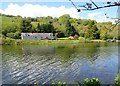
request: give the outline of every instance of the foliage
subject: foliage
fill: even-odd
[[[84,82],[83,85],[86,86],[100,86],[100,81],[96,78],[88,79],[87,77],[85,80],[84,78]]]
[[[69,14],[65,14],[57,18],[53,18],[50,16],[44,17],[30,18],[32,17],[24,18],[20,17],[22,16],[3,15],[2,16],[2,34],[6,37],[8,37],[16,39],[20,39],[20,35],[22,32],[39,33],[52,33],[56,36],[54,37],[61,38],[65,37],[74,36],[76,34],[77,34],[81,37],[83,37],[87,39],[100,39],[104,40],[116,38],[116,39],[120,39],[120,35],[118,33],[118,27],[119,26],[115,27],[112,26],[116,26],[110,22],[97,23],[95,20],[92,20],[71,18]],[[0,17],[1,19],[1,15]]]
[[[21,38],[20,35],[21,35],[20,32],[18,32],[18,31],[14,33],[10,32],[12,33],[7,33],[6,36],[10,38],[16,39],[19,38],[20,39]]]
[[[20,26],[21,31],[26,33],[27,32],[31,32],[32,24],[31,26],[31,21],[29,19],[25,18],[24,17],[21,23],[21,28]]]
[[[8,38],[8,37],[3,38],[2,43],[3,43],[3,45],[49,45],[50,44],[55,46],[55,45],[61,45],[62,44],[63,45],[63,44],[67,44],[68,43],[68,44],[77,44],[81,42],[91,42],[86,40],[68,40],[68,38],[60,38],[58,40],[20,40],[20,39],[12,39],[12,38]],[[11,40],[12,40],[12,41]],[[10,43],[11,42],[11,43]]]
[[[115,82],[116,86],[120,86],[120,73],[116,75],[118,76],[115,77]]]
[[[74,85],[72,86],[100,86],[100,82],[98,78],[94,78],[90,79],[86,78],[85,80],[84,78],[84,83],[82,84],[78,82],[78,85],[77,83]],[[60,82],[60,81],[56,83],[56,82],[53,81],[52,86],[67,86],[67,84],[64,82]],[[68,86],[69,86],[70,85],[68,85]]]
[[[18,16],[14,17],[9,17],[6,15],[7,16],[2,16],[2,33],[5,37],[7,34],[8,33],[12,33],[10,32],[15,33],[16,31],[20,31],[20,23],[22,19],[21,17],[16,17]]]
[[[57,82],[53,81],[52,84],[52,86],[67,86],[65,82],[60,82],[62,81]]]
[[[107,29],[101,29],[100,34],[100,39],[105,40],[109,39],[108,38],[107,31]]]

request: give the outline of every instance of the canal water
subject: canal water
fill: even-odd
[[[43,84],[51,84],[53,81],[58,82],[58,81],[65,82],[68,84],[75,84],[79,82],[81,82],[82,83],[85,78],[99,78],[102,84],[112,84],[114,83],[114,79],[118,72],[118,47],[120,47],[117,43],[82,43],[78,44],[71,44],[51,45],[24,45],[20,46],[16,45],[12,46],[8,45],[2,46],[2,83],[5,84],[32,84],[36,83]]]

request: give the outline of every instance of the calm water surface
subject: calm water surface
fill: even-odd
[[[21,46],[2,46],[2,76],[3,84],[25,84],[42,83],[49,84],[53,82],[51,81],[56,81],[56,82],[60,81],[65,82],[68,84],[73,84],[79,82],[83,82],[83,79],[87,78],[91,78],[95,77],[100,79],[99,80],[104,84],[109,84],[114,83],[114,79],[116,75],[118,72],[118,47],[119,47],[117,43],[82,43],[78,44],[65,44],[57,46],[51,46],[47,45],[43,46],[38,45],[26,46],[25,45]]]

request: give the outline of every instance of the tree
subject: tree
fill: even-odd
[[[77,33],[79,33],[80,36],[91,39],[101,39],[105,40],[107,39],[111,39],[115,38],[116,39],[120,39],[120,37],[119,33],[118,33],[120,29],[118,29],[120,26],[120,25],[117,25],[117,26],[113,28],[115,25],[110,22],[97,23],[95,20],[79,19],[75,18],[71,18],[69,14],[65,14],[57,18],[53,18],[50,16],[46,17],[42,17],[32,18],[31,17],[27,18],[23,18],[19,16],[6,15],[2,15],[1,19],[2,17],[2,30],[1,28],[2,35],[13,38],[20,38],[20,33],[23,32],[28,33],[26,32],[39,33],[52,33],[56,34],[57,37],[73,36]]]
[[[37,31],[35,31],[41,33],[41,27],[39,23],[38,23],[37,27]]]
[[[87,26],[88,25],[90,20],[84,19],[82,21],[82,25],[85,26]]]
[[[66,30],[66,36],[70,36],[71,34],[71,25],[69,21],[70,20],[68,20],[64,21],[64,22]]]
[[[21,28],[20,28],[22,32],[32,32],[32,28],[31,21],[29,19],[25,18],[24,18],[21,23]]]
[[[14,38],[16,39],[20,39],[21,37],[21,32],[18,31],[14,33]]]
[[[73,36],[74,35],[76,31],[74,27],[73,25],[72,27],[70,20],[71,18],[69,14],[65,14],[59,17],[59,23],[61,24],[61,28],[63,31],[61,32],[64,32],[67,37],[72,35]]]
[[[89,20],[89,24],[88,22],[89,27],[91,27],[96,24],[96,21],[92,20]]]
[[[55,34],[55,37],[58,38],[65,37],[64,33],[63,33],[59,31],[58,30]]]
[[[100,39],[104,40],[108,39],[107,33],[107,29],[105,28],[103,29],[101,29],[100,34]]]
[[[67,28],[66,26],[66,36],[73,36],[77,33],[74,27],[72,26],[71,26]]]
[[[100,34],[98,29],[96,25],[92,25],[94,26],[91,28],[91,35],[92,39],[99,39],[100,38]]]
[[[13,32],[9,33],[6,34],[7,37],[15,39],[20,39],[21,37],[21,32],[18,31],[14,33]]]
[[[15,39],[14,34],[15,33],[10,32],[12,33],[7,33],[6,35],[7,37]]]
[[[59,22],[63,24],[65,21],[71,19],[70,15],[69,14],[65,14],[59,17]]]
[[[54,32],[54,28],[52,24],[42,24],[40,28],[42,34],[43,33],[53,33]]]

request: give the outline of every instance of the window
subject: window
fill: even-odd
[[[50,36],[53,36],[51,33]]]
[[[31,36],[29,34],[25,34],[27,36]]]

